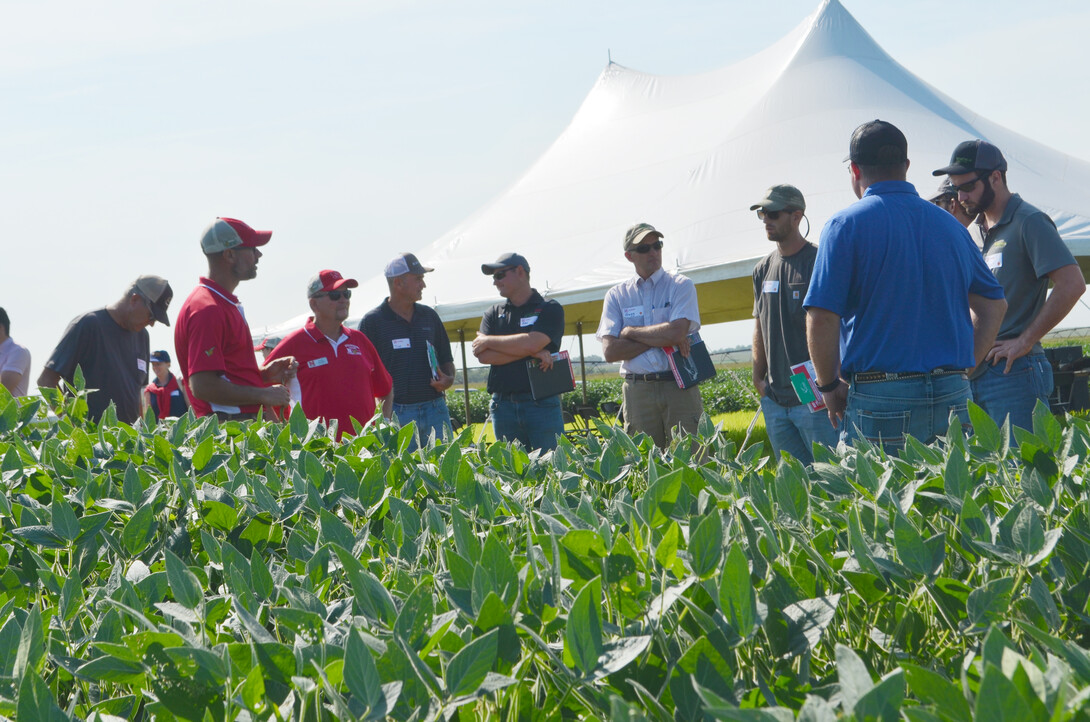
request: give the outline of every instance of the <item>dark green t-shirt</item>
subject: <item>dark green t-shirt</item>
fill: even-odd
[[[754,293],[755,301],[753,314],[760,325],[768,367],[768,396],[780,406],[791,407],[801,404],[790,381],[792,373],[789,367],[810,359],[806,339],[806,312],[803,306],[815,264],[817,247],[808,241],[799,252],[787,257],[782,257],[777,249],[758,263],[753,272]]]

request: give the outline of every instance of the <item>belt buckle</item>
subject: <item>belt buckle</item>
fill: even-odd
[[[899,379],[899,373],[885,372],[885,381],[894,381]]]

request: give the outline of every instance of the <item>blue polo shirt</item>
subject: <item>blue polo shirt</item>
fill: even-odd
[[[991,299],[1003,298],[1003,292],[966,230],[946,211],[920,198],[913,185],[903,181],[882,181],[869,186],[860,200],[832,216],[822,230],[813,276],[803,305],[827,310],[841,316],[840,346],[842,373],[873,371],[898,372],[925,372],[940,368],[970,368],[974,366],[973,333],[968,302],[970,292]]]

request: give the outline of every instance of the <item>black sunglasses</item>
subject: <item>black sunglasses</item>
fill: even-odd
[[[649,244],[641,244],[631,249],[633,251],[640,254],[645,254],[649,252],[653,249],[658,251],[662,249],[663,245],[663,240],[658,240]]]
[[[785,213],[789,214],[794,212],[794,210],[786,209],[779,211],[774,211],[761,209],[757,211],[757,217],[761,220],[766,220],[777,221],[781,214]]]
[[[990,175],[991,171],[986,171],[984,172],[979,172],[976,178],[959,185],[953,186],[951,190],[955,193],[971,193],[978,182],[986,179]]]
[[[517,266],[503,269],[497,271],[492,275],[493,279],[497,281],[501,280],[509,273],[514,271]]]
[[[335,302],[340,300],[342,296],[346,299],[350,299],[352,294],[351,290],[346,289],[342,290],[337,290],[324,293],[319,295],[325,296]]]

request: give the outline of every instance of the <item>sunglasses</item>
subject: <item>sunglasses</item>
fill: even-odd
[[[781,214],[789,214],[795,211],[786,209],[779,211],[762,210],[757,210],[757,217],[761,220],[769,220],[774,221],[778,220]]]
[[[324,296],[335,302],[340,300],[341,298],[350,299],[352,294],[351,290],[344,289],[346,290],[337,290],[317,295]]]
[[[495,272],[492,276],[495,281],[501,280],[509,273],[513,272],[517,267],[512,267],[510,268],[506,268]]]
[[[966,182],[959,185],[953,186],[952,191],[956,193],[971,193],[978,182],[986,179],[990,175],[990,171],[985,172],[980,172],[975,179]]]
[[[645,254],[649,252],[653,249],[657,251],[661,250],[663,246],[663,240],[658,240],[649,244],[641,244],[631,249],[634,252],[641,254]]]

